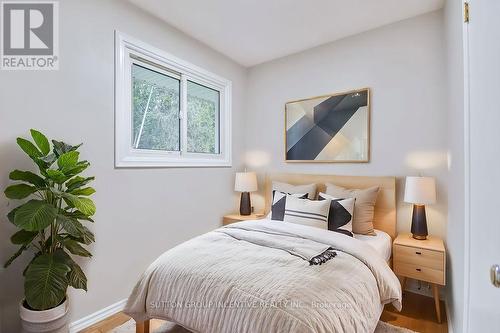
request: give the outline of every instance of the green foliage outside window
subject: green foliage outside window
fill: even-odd
[[[169,151],[180,151],[180,145],[180,81],[176,79],[134,64],[132,71],[133,76],[132,85],[132,106],[133,110],[132,125],[132,147],[140,149],[162,150]],[[187,90],[187,151],[199,153],[219,153],[217,132],[219,119],[219,92],[192,82],[188,82]]]

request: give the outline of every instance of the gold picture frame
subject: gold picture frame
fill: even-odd
[[[368,163],[370,159],[370,120],[371,116],[370,97],[370,88],[361,88],[343,92],[290,101],[285,104],[284,151],[285,162],[292,163]]]

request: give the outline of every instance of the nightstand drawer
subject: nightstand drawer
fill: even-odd
[[[401,262],[394,261],[394,270],[395,274],[428,282],[444,285],[446,283],[444,282],[445,276],[444,271],[436,269],[434,269],[419,265]]]
[[[399,245],[394,245],[394,261],[409,263],[434,269],[439,270],[444,270],[444,264],[445,260],[443,252],[436,251],[412,247]]]

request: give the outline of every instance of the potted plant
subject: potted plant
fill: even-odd
[[[7,198],[26,201],[8,213],[8,220],[20,229],[11,238],[12,243],[19,246],[18,251],[3,265],[7,267],[26,250],[35,255],[23,272],[25,298],[20,305],[20,315],[24,330],[30,332],[67,332],[67,319],[68,303],[66,291],[69,286],[87,291],[87,279],[80,266],[72,259],[72,255],[86,257],[91,257],[91,253],[83,246],[94,242],[94,235],[81,221],[93,222],[92,217],[96,210],[93,201],[88,197],[96,191],[87,185],[95,178],[78,176],[91,164],[87,161],[79,159],[78,148],[82,145],[72,146],[60,141],[52,140],[52,147],[46,137],[38,131],[31,129],[31,135],[34,143],[23,138],[17,138],[17,144],[31,159],[38,168],[39,174],[28,171],[15,170],[10,173],[9,179],[20,182],[9,186],[4,191]]]

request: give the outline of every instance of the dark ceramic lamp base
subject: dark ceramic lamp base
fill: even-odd
[[[428,234],[426,217],[425,206],[423,205],[413,205],[413,211],[411,228],[412,238],[419,240],[425,240]]]
[[[251,210],[250,193],[248,192],[243,192],[241,193],[240,204],[240,215],[251,215]]]

